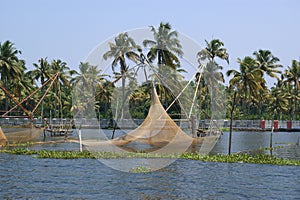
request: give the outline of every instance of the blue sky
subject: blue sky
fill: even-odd
[[[223,41],[230,55],[230,64],[227,68],[237,68],[236,60],[252,54],[257,49],[268,49],[276,56],[280,58],[281,62],[284,66],[290,65],[292,59],[300,60],[300,0],[220,0],[208,0],[204,1],[198,0],[183,1],[157,0],[148,1],[136,0],[119,1],[77,0],[0,0],[1,9],[0,16],[0,41],[11,40],[22,53],[22,58],[26,60],[27,69],[32,69],[32,63],[37,62],[39,58],[46,57],[50,60],[59,58],[68,63],[69,67],[76,68],[80,62],[85,60],[90,51],[103,41],[122,32],[151,25],[156,26],[161,22],[169,22],[175,30],[192,38],[201,45],[205,45],[205,39],[210,40],[217,37]]]

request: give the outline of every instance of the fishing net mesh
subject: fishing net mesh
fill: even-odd
[[[2,129],[0,129],[0,143],[4,143],[9,142],[10,144],[14,144],[30,142],[38,141],[43,130],[42,128],[39,128],[29,124],[29,125],[24,126],[20,127],[13,127]]]
[[[106,151],[119,151],[118,147],[123,150],[137,152],[142,150],[144,152],[167,153],[199,152],[201,146],[206,147],[199,153],[208,153],[217,141],[218,135],[216,136],[194,138],[186,134],[173,120],[168,114],[165,110],[161,104],[154,86],[153,88],[151,105],[147,116],[142,124],[138,127],[130,132],[126,134],[109,141],[103,142],[87,141],[83,141],[83,143],[89,150]],[[148,145],[147,148],[140,149],[140,144],[144,144]]]

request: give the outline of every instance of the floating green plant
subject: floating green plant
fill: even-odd
[[[238,163],[243,163],[264,164],[283,165],[287,165],[300,166],[300,160],[289,160],[268,155],[260,154],[254,155],[246,154],[242,154],[220,155],[222,154],[214,155],[203,155],[194,153],[172,154],[166,154],[144,153],[140,153],[128,152],[124,153],[108,152],[95,152],[85,151],[81,152],[73,151],[61,151],[39,150],[31,150],[27,148],[15,148],[11,149],[5,149],[0,151],[0,152],[5,153],[20,155],[37,155],[36,157],[40,158],[63,159],[79,159],[83,158],[88,159],[108,159],[141,158],[155,158],[180,159],[184,159],[197,160],[205,162],[215,162]]]
[[[137,167],[130,169],[129,172],[136,173],[150,173],[151,171],[151,169],[147,167],[143,166],[137,166]]]
[[[216,162],[237,163],[244,163],[263,164],[284,165],[289,165],[300,166],[300,160],[289,160],[268,155],[260,154],[256,155],[242,154],[221,155],[203,155],[195,154],[185,153],[181,155],[181,158],[186,159],[199,160],[207,162]]]

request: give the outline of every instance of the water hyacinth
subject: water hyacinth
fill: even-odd
[[[40,158],[63,159],[119,159],[142,158],[161,158],[184,159],[197,160],[205,162],[213,162],[236,163],[243,163],[264,164],[281,165],[285,165],[300,166],[300,160],[289,160],[268,155],[261,154],[253,155],[246,154],[242,154],[220,155],[222,154],[214,155],[204,155],[193,153],[173,154],[165,154],[143,153],[139,153],[129,152],[125,153],[105,152],[95,152],[85,151],[81,152],[73,151],[62,151],[40,150],[31,150],[27,148],[16,148],[12,149],[6,149],[0,151],[2,153],[6,153],[18,155],[37,155],[36,157]],[[137,170],[136,168],[132,170]]]

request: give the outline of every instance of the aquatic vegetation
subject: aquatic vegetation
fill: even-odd
[[[89,158],[91,159],[95,157],[88,151],[79,152],[71,151],[54,151],[42,150],[37,152],[38,158],[45,158],[62,159],[76,159],[85,158]]]
[[[13,154],[18,155],[30,155],[37,154],[37,151],[28,149],[29,148],[15,148],[11,149],[5,149],[0,151],[0,152],[5,153]]]
[[[6,153],[20,155],[37,155],[38,158],[63,159],[115,159],[146,158],[156,158],[179,159],[184,159],[197,160],[205,162],[214,162],[237,163],[245,163],[262,164],[283,165],[287,165],[300,166],[300,160],[289,160],[268,155],[260,154],[254,155],[246,154],[242,154],[220,155],[222,154],[214,155],[204,155],[193,153],[173,154],[166,154],[144,153],[140,153],[128,152],[124,153],[106,152],[95,152],[85,151],[81,152],[73,151],[61,151],[39,150],[31,150],[27,148],[15,148],[11,149],[5,149],[0,151],[2,153]],[[138,169],[131,169],[134,170],[140,170]]]
[[[129,172],[136,173],[150,173],[151,171],[151,169],[147,167],[142,166],[138,166],[135,168],[133,168],[129,170]]]
[[[300,160],[289,160],[281,158],[274,157],[269,155],[260,154],[256,155],[242,154],[220,155],[222,154],[214,155],[203,155],[186,153],[182,154],[181,158],[186,159],[199,160],[207,162],[216,162],[237,163],[244,163],[263,164],[284,165],[291,165],[300,166]]]

